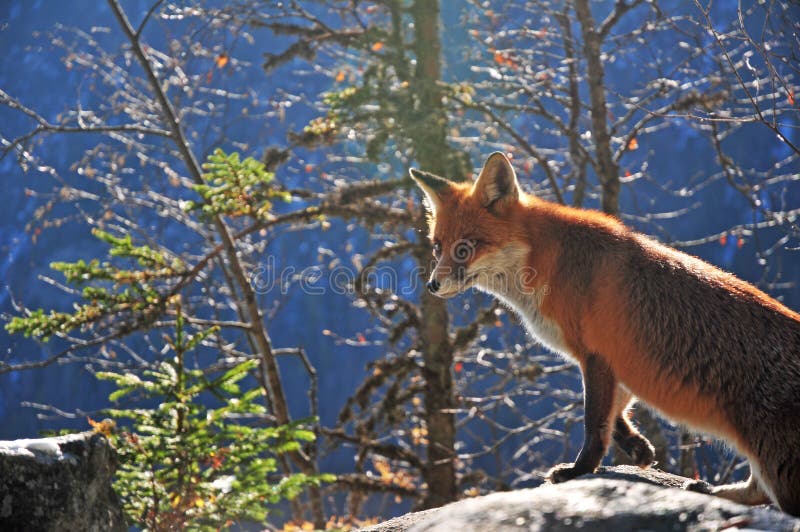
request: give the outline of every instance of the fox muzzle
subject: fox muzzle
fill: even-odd
[[[439,289],[441,285],[440,284],[436,279],[431,279],[426,285],[428,291],[435,294]]]

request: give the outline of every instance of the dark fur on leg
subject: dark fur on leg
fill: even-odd
[[[552,468],[547,475],[547,479],[554,483],[563,482],[594,471],[599,465],[610,443],[611,431],[610,419],[612,414],[617,383],[612,371],[603,359],[595,355],[589,355],[582,367],[584,390],[584,403],[585,407],[584,424],[585,430],[583,446],[574,464],[560,464]]]
[[[655,450],[652,444],[632,426],[629,421],[623,415],[619,415],[616,420],[613,435],[614,440],[630,457],[637,466],[645,468],[654,464],[655,456]]]

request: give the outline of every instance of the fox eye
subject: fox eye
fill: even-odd
[[[434,257],[438,258],[441,254],[442,248],[441,242],[438,239],[433,241],[432,249]]]
[[[474,257],[476,249],[478,245],[478,241],[474,239],[461,239],[453,246],[452,257],[456,262],[463,263],[469,262]]]

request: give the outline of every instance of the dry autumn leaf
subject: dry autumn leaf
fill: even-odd
[[[99,422],[95,421],[89,417],[87,417],[87,421],[89,425],[93,427],[95,433],[99,433],[105,436],[110,436],[116,426],[115,420],[109,419],[105,419]]]
[[[222,53],[217,56],[215,60],[216,65],[218,68],[222,68],[226,66],[229,60],[229,56],[225,53]]]

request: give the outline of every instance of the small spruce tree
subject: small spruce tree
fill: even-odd
[[[257,360],[247,360],[216,376],[209,376],[204,370],[187,368],[186,355],[216,330],[212,327],[190,335],[186,333],[179,300],[176,296],[170,303],[176,306],[175,336],[164,338],[172,354],[140,377],[132,373],[98,372],[97,378],[114,382],[117,388],[109,397],[113,402],[129,395],[147,405],[140,408],[111,409],[107,412],[121,428],[110,435],[121,460],[114,487],[121,498],[125,514],[131,523],[149,530],[221,530],[240,520],[265,522],[270,505],[295,497],[310,485],[332,480],[328,475],[309,476],[299,473],[281,477],[277,473],[277,454],[300,449],[302,442],[314,440],[314,433],[303,428],[303,421],[276,427],[262,426],[266,408],[256,402],[264,392],[259,386],[245,391],[240,383],[257,364]]]

